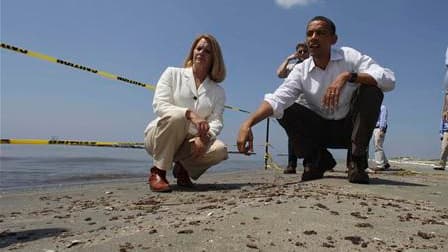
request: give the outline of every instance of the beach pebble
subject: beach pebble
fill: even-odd
[[[246,246],[253,249],[258,249],[258,246],[255,244],[251,243],[247,243]]]
[[[323,242],[322,247],[330,248],[334,248],[335,246],[333,244],[325,242]]]
[[[180,230],[176,233],[181,234],[189,234],[193,233],[193,230],[189,229],[184,229],[186,230]]]
[[[435,237],[435,233],[434,232],[428,233],[420,231],[418,231],[417,235],[422,238],[425,239],[430,239]]]
[[[372,227],[374,226],[369,223],[358,223],[354,225],[357,227],[363,228],[367,227],[374,228]]]
[[[443,221],[439,221],[434,219],[425,219],[427,220],[423,220],[422,223],[423,225],[428,224],[444,225],[447,225],[447,222]]]
[[[301,247],[305,247],[305,243],[301,242],[300,243],[299,241],[295,243],[295,246]]]
[[[350,213],[351,215],[357,218],[363,219],[367,219],[368,217],[366,216],[362,216],[360,212],[354,212]]]
[[[353,244],[357,245],[361,244],[364,240],[359,236],[347,236],[343,239],[351,241]]]
[[[327,210],[328,210],[330,209],[326,206],[320,203],[315,204],[314,206]]]
[[[65,247],[70,248],[83,242],[79,240],[72,240],[70,244]]]

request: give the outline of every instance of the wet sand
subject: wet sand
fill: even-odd
[[[174,192],[165,194],[150,192],[144,179],[89,185],[17,191],[5,191],[0,194],[0,251],[179,251],[434,251],[448,251],[448,171],[434,171],[429,167],[414,165],[392,164],[392,170],[371,175],[371,185],[352,184],[347,181],[344,167],[340,163],[334,172],[327,173],[324,179],[298,184],[300,173],[296,175],[284,175],[276,171],[260,169],[254,172],[208,173],[199,179],[195,190],[188,190],[173,186]]]

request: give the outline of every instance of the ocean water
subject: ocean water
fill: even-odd
[[[121,179],[137,178],[145,182],[149,169],[152,165],[152,159],[144,149],[109,148],[74,146],[52,145],[9,145],[1,144],[0,149],[0,191],[15,189],[54,186],[61,186],[75,184],[99,183]],[[247,170],[264,169],[263,153],[249,157],[238,154],[229,154],[229,159],[211,168],[206,172],[226,172],[240,170]]]

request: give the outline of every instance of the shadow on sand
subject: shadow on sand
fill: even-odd
[[[212,183],[214,184],[208,183],[197,183],[199,184],[195,184],[194,188],[192,188],[182,187],[177,185],[173,185],[171,186],[174,191],[205,191],[203,192],[210,191],[216,191],[239,190],[243,188],[244,187],[250,187],[262,185],[266,184],[264,183]]]
[[[379,178],[371,178],[370,180],[370,184],[373,185],[385,185],[404,186],[413,186],[424,187],[428,186],[428,185],[416,183],[413,183],[401,181],[392,180]]]
[[[380,178],[375,178],[370,175],[370,185],[379,185],[408,186],[412,186],[425,187],[428,185],[423,184],[407,182]],[[323,178],[343,179],[347,180],[348,183],[347,174],[343,173],[345,175],[340,175],[335,172],[328,175],[327,175]]]
[[[56,236],[62,233],[67,231],[67,229],[59,228],[47,228],[45,229],[35,229],[20,231],[15,232],[7,230],[0,233],[0,248],[4,248],[12,245],[18,243],[23,243],[49,237]]]

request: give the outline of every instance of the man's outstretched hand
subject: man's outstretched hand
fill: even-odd
[[[239,152],[250,156],[249,152],[253,152],[253,135],[250,127],[245,124],[247,123],[243,123],[240,128],[237,139],[237,147]]]

